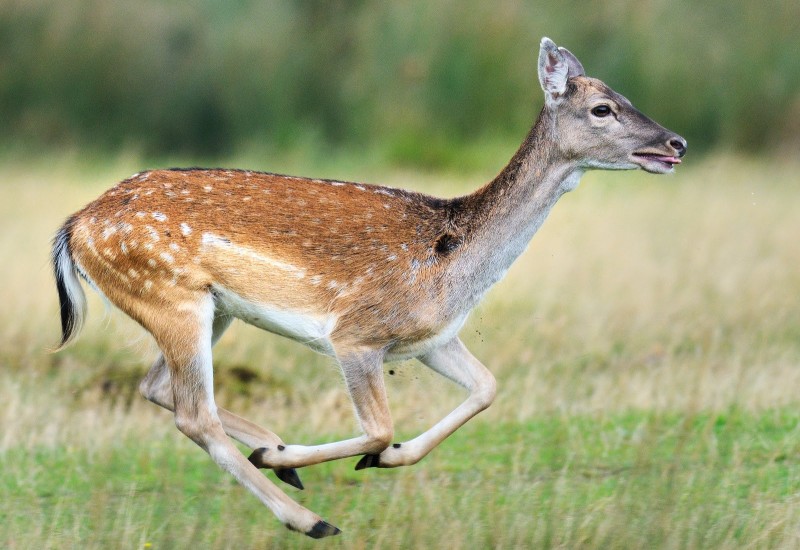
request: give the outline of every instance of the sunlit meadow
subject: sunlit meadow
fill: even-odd
[[[307,490],[286,492],[345,531],[325,544],[333,547],[500,548],[790,548],[800,546],[800,411],[800,232],[798,164],[789,160],[755,161],[719,155],[700,161],[689,160],[670,178],[633,173],[590,173],[575,192],[563,197],[525,254],[471,316],[461,336],[499,379],[497,401],[414,468],[354,472],[355,459],[300,470]],[[125,156],[114,163],[91,164],[74,159],[0,166],[0,283],[4,307],[0,319],[0,546],[11,548],[309,547],[320,544],[284,529],[264,507],[175,429],[170,414],[139,398],[136,386],[156,352],[147,334],[92,294],[89,322],[77,344],[55,355],[47,351],[59,339],[56,294],[48,262],[49,240],[63,218],[115,182],[142,168]],[[238,323],[214,348],[218,402],[296,443],[324,442],[355,434],[357,426],[333,361],[287,341]],[[385,366],[397,439],[411,438],[452,409],[464,394],[411,360]],[[421,175],[372,169],[365,175],[348,165],[302,175],[370,180],[450,196],[468,192],[492,176]]]

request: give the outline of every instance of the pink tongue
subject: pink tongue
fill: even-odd
[[[681,160],[680,159],[676,157],[666,156],[655,156],[654,158],[662,162],[672,164],[680,164]]]

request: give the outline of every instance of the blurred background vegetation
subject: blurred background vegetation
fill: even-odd
[[[520,0],[414,0],[393,3],[370,0],[173,1],[155,0],[4,0],[0,5],[0,148],[12,152],[80,150],[104,154],[129,150],[148,158],[224,158],[247,151],[369,152],[388,164],[472,169],[494,145],[502,144],[509,156],[530,125],[542,101],[536,77],[536,58],[540,37],[546,35],[575,52],[590,72],[633,100],[642,111],[687,137],[693,150],[731,149],[749,153],[796,151],[800,145],[800,56],[797,39],[800,3],[795,0],[754,2],[743,0],[642,0],[533,2]]]
[[[545,34],[573,51],[586,67],[658,121],[690,139],[690,157],[672,181],[598,172],[553,212],[527,252],[472,316],[461,337],[499,378],[496,403],[414,468],[352,473],[355,460],[309,468],[301,474],[310,491],[291,495],[346,530],[329,548],[436,548],[446,539],[453,548],[800,548],[800,321],[799,172],[800,126],[800,0],[615,0],[608,2],[493,0],[321,1],[309,0],[0,0],[0,258],[6,260],[0,278],[0,548],[231,548],[310,548],[312,541],[287,531],[175,429],[168,413],[138,398],[137,384],[156,350],[133,322],[107,312],[93,292],[87,330],[73,348],[57,355],[44,352],[58,340],[58,308],[48,260],[51,237],[62,220],[113,182],[141,168],[175,165],[222,165],[369,180],[445,195],[466,192],[508,161],[542,104],[535,66],[539,40]],[[239,323],[214,348],[218,402],[298,443],[320,443],[358,434],[346,393],[329,360],[289,341]],[[386,380],[399,441],[419,434],[464,399],[457,387],[412,363],[396,363]]]

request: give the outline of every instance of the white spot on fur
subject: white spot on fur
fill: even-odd
[[[157,267],[157,263],[154,259],[150,258],[152,259],[148,259],[147,263],[149,267],[153,268]]]
[[[169,247],[172,251],[176,252],[180,252],[181,248],[178,244],[174,243],[170,243]]]
[[[156,231],[154,227],[148,225],[144,227],[146,229],[151,240],[157,243],[160,239],[158,232]]]
[[[346,288],[347,284],[345,283],[339,283],[339,282],[335,280],[331,280],[326,284],[326,288],[330,290],[342,290]]]
[[[420,266],[420,262],[416,259],[412,259],[410,263],[411,268],[408,274],[408,284],[411,285],[415,283]]]
[[[209,192],[213,190],[213,187],[209,185],[206,185],[203,187],[204,191]]]
[[[117,230],[116,226],[109,226],[104,229],[102,233],[103,241],[107,240],[113,235],[117,232]]]
[[[139,277],[139,273],[135,270],[133,269],[129,269],[128,271],[128,275],[132,278],[134,279]]]
[[[140,211],[135,214],[136,217],[142,219],[143,217],[144,219],[146,215],[145,213]]]
[[[128,253],[128,247],[126,243],[127,242],[122,241],[120,245],[121,250],[123,254],[127,255]]]
[[[152,289],[153,283],[150,279],[146,280],[145,279],[143,287],[145,291],[148,291]]]
[[[168,263],[174,263],[174,258],[171,254],[166,252],[162,252],[159,256],[163,260]]]
[[[192,228],[186,223],[184,222],[180,224],[181,233],[185,236],[189,236],[192,232]]]
[[[151,215],[153,219],[157,220],[155,221],[163,222],[167,220],[167,216],[164,214],[160,212],[153,212]]]

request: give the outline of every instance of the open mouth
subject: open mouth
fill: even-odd
[[[636,160],[634,161],[647,171],[661,173],[671,171],[675,165],[682,163],[679,157],[664,155],[659,153],[645,152],[637,152],[632,155]]]

